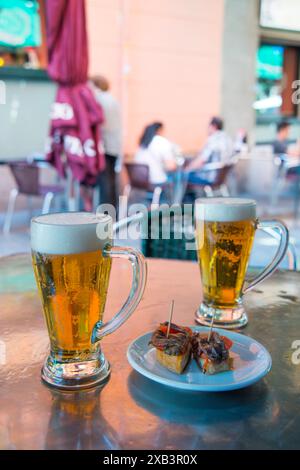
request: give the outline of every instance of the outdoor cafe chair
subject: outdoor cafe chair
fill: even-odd
[[[168,192],[169,188],[169,184],[159,185],[154,185],[150,183],[149,178],[149,166],[145,164],[133,163],[125,163],[125,167],[128,175],[129,183],[124,186],[123,196],[124,200],[128,201],[130,197],[132,190],[136,190],[141,191],[145,193],[145,199],[151,202],[151,204],[160,205],[161,197],[163,190]],[[126,217],[125,208],[121,202],[120,206],[119,211],[121,217]]]
[[[64,188],[59,185],[48,185],[40,184],[40,169],[38,164],[23,161],[21,162],[12,162],[8,164],[17,186],[10,191],[7,210],[4,222],[3,231],[4,234],[8,234],[10,231],[15,208],[16,199],[20,195],[26,196],[29,205],[32,197],[43,197],[42,214],[47,214],[50,210],[52,201],[54,197],[60,195],[64,192]]]
[[[229,163],[215,162],[209,163],[204,166],[199,171],[201,174],[201,178],[203,178],[203,183],[189,183],[187,180],[187,184],[186,191],[189,193],[197,193],[202,190],[207,197],[213,197],[218,195],[224,197],[230,196],[230,192],[227,184],[227,180],[229,175],[234,168],[237,162],[237,158],[233,158]]]
[[[197,261],[197,253],[195,248],[194,225],[194,205],[190,204],[185,204],[183,210],[179,213],[168,208],[161,207],[145,213],[141,212],[120,220],[114,224],[114,236],[122,235],[124,237],[124,230],[132,224],[137,224],[140,226],[133,233],[140,233],[141,250],[146,257],[153,258],[172,259],[190,261]],[[298,261],[295,246],[290,240],[287,252],[285,263],[288,269],[294,271],[298,270]],[[259,268],[262,266],[256,261],[260,258],[257,250],[264,250],[264,240],[256,240],[253,251],[255,262],[252,262],[252,268]],[[263,228],[262,230],[277,239],[276,234],[270,232],[270,228]],[[166,230],[169,230],[169,237],[166,237]],[[179,215],[184,213],[184,216]]]
[[[280,193],[283,191],[284,187],[287,182],[291,183],[294,187],[294,217],[297,218],[299,208],[300,188],[300,163],[294,163],[287,155],[283,154],[281,155],[275,155],[273,160],[274,164],[274,181],[272,186],[272,190],[270,196],[270,203],[272,208],[277,206]]]

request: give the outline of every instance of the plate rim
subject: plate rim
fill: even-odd
[[[269,373],[272,367],[272,358],[268,350],[262,344],[252,337],[230,330],[230,331],[218,328],[213,329],[220,334],[241,338],[245,338],[250,339],[262,349],[267,359],[267,365],[266,369],[251,379],[245,379],[239,382],[227,385],[225,384],[211,384],[206,386],[202,384],[189,383],[185,382],[178,382],[175,375],[173,380],[158,375],[139,365],[134,359],[131,354],[131,350],[135,343],[141,339],[153,333],[151,332],[147,332],[132,340],[127,349],[127,360],[132,368],[142,375],[155,382],[170,387],[187,391],[212,392],[218,392],[231,391],[247,387],[257,382]],[[194,331],[208,331],[209,327],[194,325],[189,327]]]

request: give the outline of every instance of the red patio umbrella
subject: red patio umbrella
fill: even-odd
[[[51,124],[47,159],[54,165],[61,176],[65,176],[66,168],[70,167],[74,179],[87,184],[94,184],[97,174],[104,169],[105,163],[101,142],[99,125],[103,122],[103,116],[102,109],[96,101],[87,83],[88,63],[88,53],[85,8],[85,0],[46,0],[48,58],[49,62],[48,69],[49,76],[58,83],[57,95],[51,111]]]

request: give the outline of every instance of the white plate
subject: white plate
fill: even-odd
[[[149,343],[152,333],[148,333],[134,340],[130,345],[127,352],[127,357],[130,364],[135,370],[146,377],[162,384],[177,388],[186,390],[212,392],[227,391],[243,388],[248,386],[256,382],[266,375],[270,371],[272,364],[272,360],[268,351],[259,343],[251,338],[235,332],[222,330],[213,328],[220,334],[224,335],[233,341],[233,345],[231,349],[231,355],[234,359],[234,370],[224,372],[210,376],[202,373],[194,360],[191,361],[183,373],[179,375],[168,370],[159,364],[156,360],[156,350]],[[193,326],[191,329],[197,332],[206,332],[209,328]]]

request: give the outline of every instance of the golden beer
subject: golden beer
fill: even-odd
[[[247,324],[248,318],[242,302],[242,296],[262,281],[275,270],[285,255],[288,245],[288,230],[280,221],[258,221],[256,214],[256,203],[253,199],[233,198],[225,198],[213,198],[197,199],[195,205],[196,234],[198,257],[201,275],[203,294],[203,300],[196,314],[196,321],[203,325],[209,326],[214,322],[215,326],[230,328],[238,328]],[[265,230],[279,241],[278,251],[271,262],[254,278],[245,287],[244,282],[254,238],[255,232],[257,228]]]
[[[42,300],[44,313],[49,335],[52,355],[57,361],[83,360],[100,347],[96,345],[91,345],[91,337],[93,328],[97,322],[102,320],[106,301],[111,265],[111,259],[103,256],[102,250],[89,252],[60,255],[45,254],[33,251],[32,254],[34,270],[40,295]]]
[[[100,344],[103,337],[116,331],[133,313],[140,301],[145,287],[146,277],[146,263],[142,254],[131,248],[113,246],[112,236],[113,230],[113,220],[109,215],[83,212],[71,212],[42,215],[31,220],[31,246],[34,271],[50,341],[50,353],[44,363],[42,370],[42,379],[52,386],[70,390],[91,387],[106,381],[110,374],[110,366],[101,349]],[[129,295],[122,308],[112,318],[105,322],[103,318],[113,257],[127,259],[133,269],[132,285]]]
[[[203,295],[203,299],[206,305],[218,308],[234,308],[241,295],[250,254],[253,242],[256,225],[255,220],[242,220],[232,222],[204,221],[201,227],[203,234],[196,236],[202,238],[202,245],[198,250],[198,258],[202,277]]]

